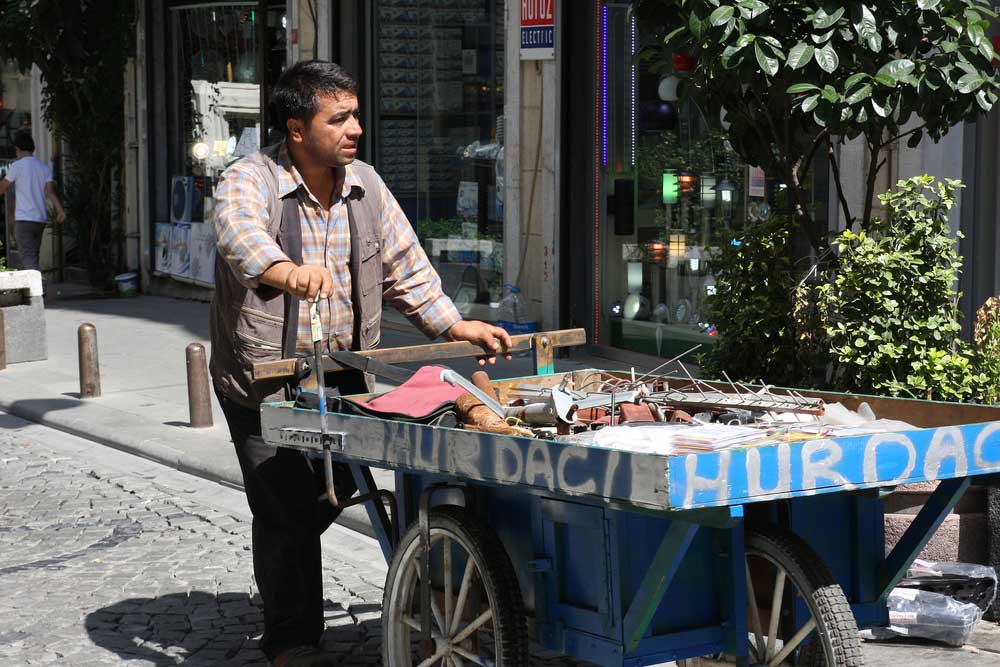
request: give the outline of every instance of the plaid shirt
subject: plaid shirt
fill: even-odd
[[[347,165],[342,191],[327,211],[308,189],[289,157],[286,145],[282,145],[277,159],[280,175],[278,189],[279,198],[295,190],[298,199],[304,264],[329,266],[333,280],[333,289],[327,300],[318,303],[324,330],[330,350],[351,349],[353,338],[352,280],[350,270],[350,232],[346,201],[353,188],[362,188],[360,180]],[[436,338],[462,318],[452,302],[442,291],[440,278],[430,263],[403,211],[385,184],[380,180],[379,192],[364,195],[378,197],[381,202],[380,228],[382,240],[383,296],[430,338]],[[226,259],[240,282],[253,290],[259,286],[259,278],[272,264],[290,260],[267,230],[269,219],[267,187],[251,168],[237,161],[222,174],[215,192],[214,220],[219,254]],[[312,350],[308,302],[302,301],[300,305],[297,349],[307,352]]]

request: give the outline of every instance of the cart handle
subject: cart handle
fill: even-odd
[[[358,352],[358,354],[389,364],[437,361],[447,359],[478,357],[484,354],[483,348],[466,341],[453,341],[392,348],[377,349]],[[552,365],[552,352],[554,348],[576,346],[586,344],[586,331],[579,328],[512,336],[512,347],[506,352],[513,353],[532,351],[535,357],[536,373],[545,374],[554,372]],[[298,377],[305,369],[309,361],[305,357],[253,363],[253,376],[256,380]],[[326,356],[323,360],[325,373],[351,369]]]

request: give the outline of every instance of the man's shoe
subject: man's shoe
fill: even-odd
[[[313,646],[299,646],[282,653],[271,662],[272,667],[338,667],[338,664],[332,655]]]

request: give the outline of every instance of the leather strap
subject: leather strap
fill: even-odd
[[[362,298],[360,282],[360,272],[362,246],[361,239],[354,215],[350,197],[345,200],[348,215],[351,247],[349,264],[352,283],[352,295],[353,325],[352,346],[353,350],[361,350],[362,315],[361,308]]]
[[[281,200],[282,212],[281,224],[277,239],[279,245],[292,262],[298,265],[302,265],[302,233],[298,206],[299,202],[297,189]],[[296,348],[299,319],[299,309],[300,299],[284,291],[284,320],[282,336],[282,350],[284,358],[290,359],[296,357]]]

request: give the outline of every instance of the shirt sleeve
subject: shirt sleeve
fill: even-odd
[[[408,220],[394,197],[384,183],[380,183],[382,203],[381,224],[383,236],[383,255],[384,297],[426,335],[433,340],[463,319],[452,301],[443,291],[440,278],[430,262]]]
[[[16,182],[19,176],[20,168],[18,161],[14,161],[16,162],[11,163],[9,167],[5,176],[6,180],[10,181],[12,184]]]
[[[46,164],[44,165],[45,173],[46,184],[49,183],[54,182],[53,171],[50,165]]]
[[[217,251],[232,269],[240,283],[251,289],[260,288],[259,277],[273,264],[283,261],[290,261],[266,228],[270,219],[266,186],[252,170],[236,164],[224,172],[215,191],[215,206],[213,216],[217,240]]]

